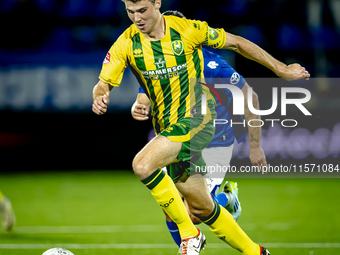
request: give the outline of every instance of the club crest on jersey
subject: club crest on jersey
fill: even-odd
[[[209,39],[212,40],[216,40],[219,36],[219,34],[217,30],[209,27]]]
[[[178,56],[182,54],[184,50],[184,45],[183,41],[179,40],[175,40],[177,41],[173,41],[171,44],[171,48],[174,54]]]
[[[108,52],[103,62],[103,64],[107,64],[110,63],[111,54]]]

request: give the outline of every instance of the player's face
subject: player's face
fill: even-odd
[[[160,1],[158,0],[153,5],[150,1],[146,0],[143,0],[136,3],[131,3],[133,2],[127,1],[125,2],[128,15],[131,20],[137,27],[141,33],[150,33],[152,32],[159,17],[159,15]]]

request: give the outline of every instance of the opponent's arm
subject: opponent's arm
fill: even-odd
[[[266,158],[264,153],[263,150],[260,145],[261,137],[261,127],[255,126],[257,127],[252,127],[248,125],[248,130],[250,150],[250,160],[253,165],[257,165],[261,170],[261,166],[267,166]],[[261,120],[260,116],[253,113],[249,110],[248,103],[248,92],[249,86],[246,82],[244,86],[243,85],[242,91],[244,95],[244,114],[247,124],[249,120],[253,120],[256,119]],[[257,94],[253,91],[252,96],[253,105],[255,109],[259,110],[259,103]],[[254,124],[257,125],[259,124]]]
[[[291,80],[308,79],[310,75],[306,69],[299,64],[295,64],[287,65],[277,60],[261,48],[255,44],[244,38],[226,32],[226,40],[225,44],[223,48],[232,50],[242,55],[247,58],[257,62],[263,65],[273,71],[278,76],[287,80]]]
[[[92,111],[98,115],[102,115],[102,114],[106,113],[107,109],[107,105],[109,104],[109,95],[111,91],[114,88],[111,85],[100,80],[95,86],[93,90],[93,100]]]
[[[141,121],[146,120],[150,117],[147,116],[149,112],[150,106],[151,104],[149,99],[145,93],[138,93],[137,99],[136,100],[131,109],[131,113],[133,118]]]

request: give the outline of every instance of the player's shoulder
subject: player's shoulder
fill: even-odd
[[[204,26],[207,26],[206,22],[198,21],[200,20],[193,20],[185,18],[181,18],[176,16],[170,15],[169,16],[165,15],[163,16],[170,27],[171,28],[180,32],[192,32],[199,31],[204,29]]]
[[[204,59],[207,64],[208,62],[207,66],[209,67],[209,64],[212,60],[215,64],[216,63],[217,66],[227,68],[231,68],[227,61],[220,55],[215,53],[208,50],[203,47],[202,50]]]
[[[133,23],[129,28],[128,28],[118,37],[114,43],[111,48],[111,51],[116,52],[120,52],[124,55],[128,54],[131,52],[131,48],[133,43],[133,40],[141,40],[141,37],[135,35],[139,35],[139,32],[137,28]]]
[[[204,58],[214,58],[225,61],[222,56],[219,55],[206,49],[207,48],[202,47],[202,51]]]
[[[135,25],[136,24],[133,24],[125,30],[119,37],[117,40],[125,42],[130,40],[131,41],[138,33],[139,35],[139,31]]]

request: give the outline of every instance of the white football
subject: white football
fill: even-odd
[[[44,252],[42,255],[75,255],[72,252],[66,249],[62,248],[54,248],[50,249]]]

